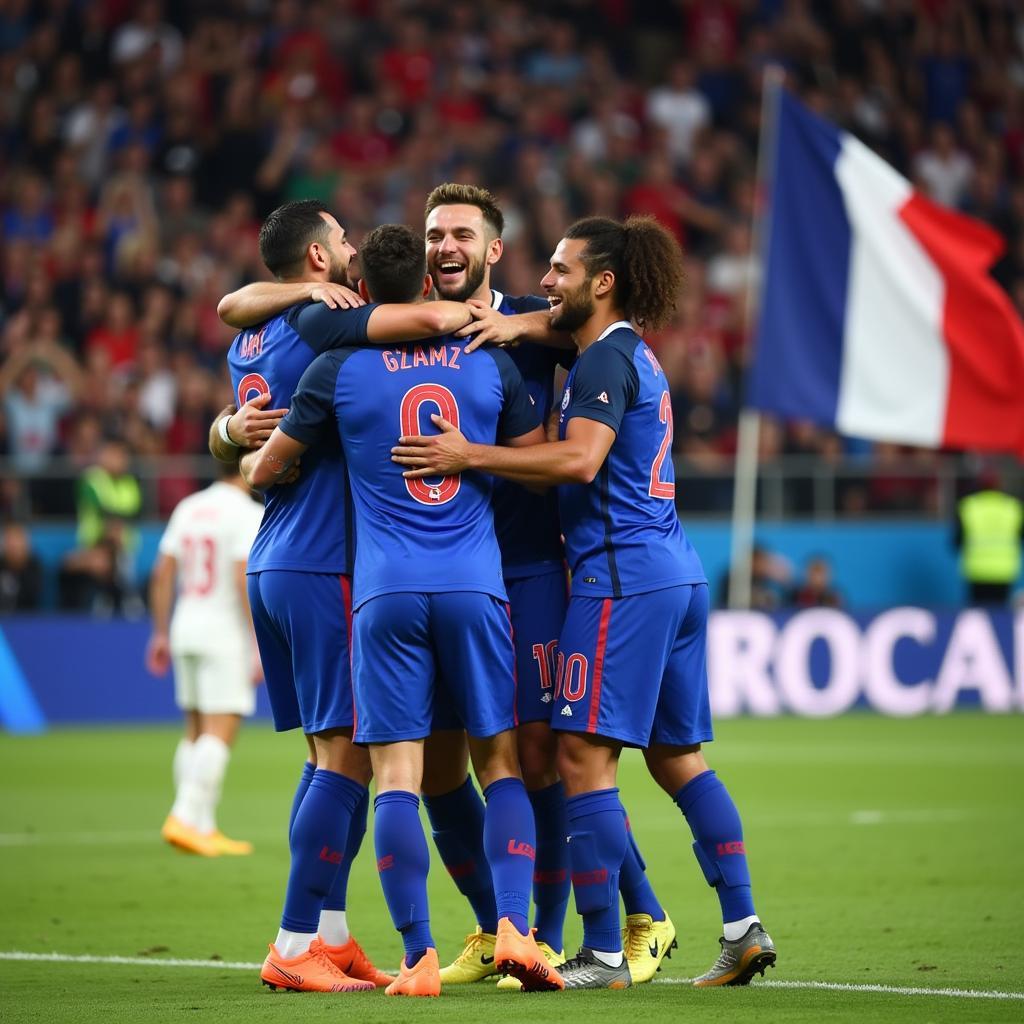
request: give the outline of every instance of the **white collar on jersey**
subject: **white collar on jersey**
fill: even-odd
[[[634,330],[630,322],[623,320],[619,320],[609,325],[596,340],[597,341],[603,340],[607,336],[614,331],[623,328],[630,330]]]
[[[491,308],[497,310],[499,309],[504,298],[503,294],[495,289],[491,288],[492,299]]]

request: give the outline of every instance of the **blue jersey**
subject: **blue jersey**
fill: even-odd
[[[494,508],[495,528],[502,555],[503,571],[506,579],[516,579],[562,569],[564,553],[559,522],[557,496],[553,488],[540,495],[512,481],[497,479],[494,490]],[[576,353],[533,344],[524,344],[507,350],[519,370],[542,421],[546,422],[553,403],[554,372],[558,366],[570,367]],[[492,305],[506,316],[549,308],[546,300],[536,296],[510,297],[494,290]]]
[[[351,524],[352,511],[345,462],[337,436],[329,433],[312,446],[302,460],[301,473],[296,483],[271,488],[266,494],[264,516],[247,562],[247,573],[278,570],[339,574],[352,572]],[[306,303],[291,307],[259,327],[243,331],[233,341],[227,359],[238,406],[261,393],[271,395],[271,407],[285,407],[303,374],[318,354],[341,345],[366,342],[366,325],[374,304],[350,310],[332,310],[321,303]]]
[[[624,320],[612,325],[580,355],[568,377],[561,404],[559,435],[564,440],[569,421],[576,416],[604,423],[616,432],[615,440],[595,479],[589,484],[568,484],[558,487],[560,513],[572,575],[572,595],[618,597],[706,581],[701,562],[679,523],[674,504],[675,484],[671,455],[672,419],[670,394],[665,376],[652,351]]]
[[[320,355],[304,374],[280,429],[302,443],[314,443],[327,428],[340,437],[349,469],[356,516],[357,545],[354,578],[354,608],[383,593],[478,591],[506,600],[491,506],[493,479],[473,471],[443,478],[406,480],[401,466],[391,461],[390,451],[401,434],[437,433],[429,414],[437,412],[460,429],[470,441],[489,444],[532,431],[540,420],[511,358],[500,350],[484,349],[467,356],[462,343],[443,338],[389,349],[348,348]]]

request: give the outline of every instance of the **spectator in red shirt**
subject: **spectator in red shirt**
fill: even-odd
[[[435,63],[429,34],[423,20],[409,16],[398,23],[396,43],[381,54],[377,67],[380,77],[397,84],[406,105],[410,107],[415,106],[428,97],[435,71]]]
[[[106,316],[102,323],[89,332],[85,346],[86,357],[90,356],[94,350],[103,350],[108,358],[110,367],[115,370],[126,369],[134,363],[139,339],[139,332],[135,320],[134,304],[130,296],[125,291],[114,291],[109,297]]]

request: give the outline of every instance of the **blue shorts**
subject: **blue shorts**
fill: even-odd
[[[354,740],[361,743],[385,743],[425,738],[435,729],[464,729],[473,737],[487,737],[515,727],[514,657],[508,608],[494,596],[476,592],[385,594],[362,603],[353,617],[353,675],[356,717]]]
[[[653,743],[687,746],[712,740],[712,730],[705,654],[708,611],[708,585],[704,583],[680,586],[616,599],[572,596],[559,644],[556,686],[551,722],[553,729],[591,733],[644,749]]]
[[[301,727],[306,735],[354,725],[350,657],[351,613],[351,582],[348,576],[279,570],[269,570],[248,575],[248,594],[275,728],[280,731]]]
[[[519,723],[550,720],[554,685],[558,639],[565,618],[568,602],[567,583],[564,569],[556,572],[506,581],[515,648],[517,685],[517,717]]]

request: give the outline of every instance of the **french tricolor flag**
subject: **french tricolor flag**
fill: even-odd
[[[824,121],[780,88],[766,255],[767,259],[755,358],[748,389],[750,405],[788,417],[815,420],[849,436],[917,445],[1024,453],[1024,328],[1007,295],[987,273],[1004,248],[1001,238],[988,226],[935,204],[853,136]]]

